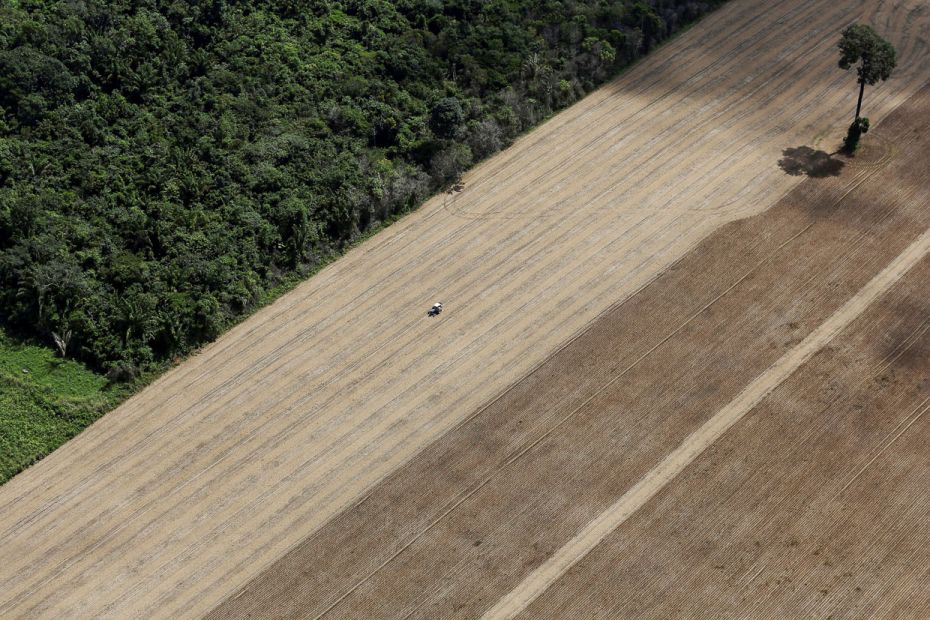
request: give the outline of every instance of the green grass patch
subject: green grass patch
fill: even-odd
[[[130,388],[109,385],[106,379],[77,362],[59,359],[49,348],[17,343],[0,332],[0,484],[48,454],[81,431],[128,395]]]

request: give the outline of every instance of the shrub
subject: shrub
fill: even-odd
[[[851,154],[857,151],[860,144],[861,136],[868,132],[870,124],[868,118],[857,118],[850,126],[844,141],[843,148],[844,152]]]

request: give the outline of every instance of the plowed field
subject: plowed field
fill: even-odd
[[[520,618],[663,618],[697,615],[718,618],[926,618],[930,613],[930,597],[925,586],[930,575],[930,539],[927,443],[930,424],[930,260],[924,259],[902,281],[762,402],[638,513],[615,530],[521,614]]]
[[[556,117],[465,177],[464,191],[435,199],[251,318],[0,490],[0,616],[197,617],[224,603],[218,615],[253,609],[261,615],[308,609],[346,615],[481,615],[516,588],[745,387],[853,299],[928,227],[925,190],[927,94],[910,99],[930,77],[930,7],[924,0],[884,1],[735,0],[607,86]],[[898,47],[900,67],[891,81],[867,90],[866,111],[877,127],[855,164],[829,157],[849,122],[856,93],[853,75],[836,69],[838,30],[858,18],[873,24]],[[733,225],[678,263],[681,257],[726,222],[765,211],[794,189],[795,207]],[[424,317],[428,305],[441,298],[447,309],[437,320]],[[294,571],[307,575],[288,589],[273,589]],[[310,566],[300,559],[303,549],[323,549]],[[896,125],[882,122],[906,101]],[[584,328],[603,315],[624,319]]]
[[[875,166],[869,157],[848,163],[839,177],[806,181],[765,214],[722,228],[625,304],[608,313],[526,379],[382,482],[361,503],[334,519],[217,610],[211,617],[459,618],[544,617],[678,617],[711,608],[710,617],[805,617],[825,611],[821,585],[854,584],[871,589],[870,609],[923,616],[930,607],[910,594],[924,586],[924,566],[930,564],[930,525],[925,520],[930,462],[920,458],[920,416],[930,405],[930,179],[923,173],[930,158],[930,87],[899,109],[881,126],[882,138],[896,144],[896,155]],[[779,546],[790,541],[806,550],[834,548],[830,568],[814,579],[817,561]],[[850,586],[830,600],[830,610],[859,618],[859,599],[848,597]],[[918,436],[899,464],[887,449],[905,432]],[[875,565],[897,546],[906,550],[907,560],[890,560],[888,582]],[[883,479],[873,463],[879,456],[911,477]],[[841,549],[851,539],[866,556]],[[741,589],[753,572],[764,579]],[[888,488],[876,495],[866,479]],[[801,510],[811,523],[794,524]],[[875,532],[864,526],[877,518]]]

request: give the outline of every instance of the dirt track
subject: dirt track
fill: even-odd
[[[375,488],[360,504],[333,520],[218,609],[211,617],[425,617],[478,617],[500,601],[490,617],[505,617],[523,606],[503,598],[542,571],[555,581],[570,564],[550,569],[566,551],[581,558],[592,548],[571,549],[593,529],[596,543],[624,520],[610,522],[612,510],[682,450],[692,459],[717,448],[700,433],[721,418],[733,423],[862,312],[928,250],[930,186],[924,172],[930,153],[930,87],[909,102],[878,130],[882,139],[896,144],[897,155],[874,167],[875,155],[866,153],[836,178],[812,180],[797,188],[769,212],[718,231],[648,287],[602,319],[492,405],[437,442]],[[567,608],[588,596],[583,586],[566,595],[566,607],[551,617],[586,617],[588,608]],[[650,579],[649,547],[643,545],[639,559],[643,579]],[[701,485],[692,481],[689,493],[706,502],[720,501],[701,496]],[[526,617],[546,616],[549,608],[540,603]],[[680,467],[649,492],[659,491],[680,472]],[[599,520],[606,515],[607,528],[598,533]],[[680,615],[673,608],[665,608],[665,617]],[[930,360],[923,360],[922,373],[930,372]],[[738,485],[740,471],[727,470]],[[603,584],[604,596],[619,594]],[[661,550],[661,537],[649,538]]]
[[[860,15],[877,26],[899,49],[902,67],[892,81],[868,92],[866,106],[872,121],[882,119],[930,78],[926,35],[930,9],[918,0],[900,3],[736,0],[615,82],[557,117],[469,175],[462,194],[439,197],[257,315],[0,490],[0,615],[196,616],[206,612],[362,496],[372,486],[531,369],[602,312],[642,287],[712,230],[731,219],[766,209],[800,181],[776,165],[784,149],[807,145],[832,151],[847,121],[854,95],[852,77],[834,68],[837,30]],[[438,297],[448,306],[440,320],[426,321],[422,312]],[[552,400],[569,399],[597,385],[600,368],[587,381]],[[876,161],[899,147],[877,142]]]

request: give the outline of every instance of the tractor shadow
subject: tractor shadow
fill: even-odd
[[[806,176],[814,178],[822,178],[839,175],[846,162],[833,156],[838,153],[829,154],[823,151],[815,150],[807,145],[793,148],[787,148],[782,151],[783,158],[778,161],[778,166],[787,174],[793,176]]]

